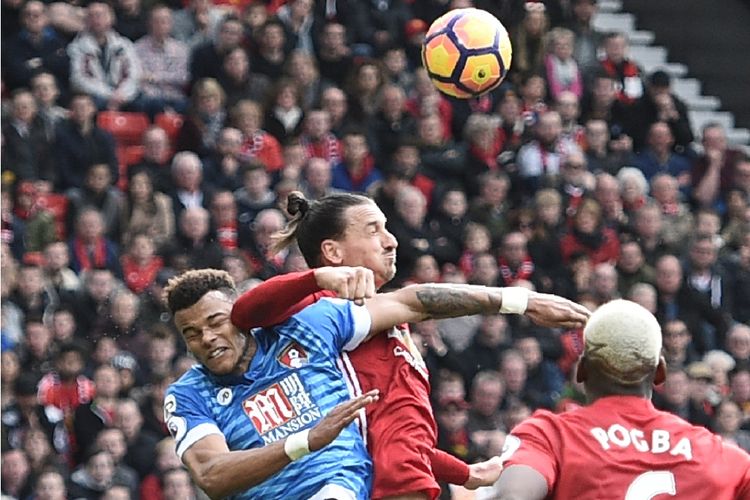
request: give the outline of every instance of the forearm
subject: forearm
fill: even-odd
[[[475,285],[461,285],[421,284],[407,287],[403,289],[405,298],[409,303],[409,307],[421,317],[415,321],[421,321],[427,319],[442,319],[469,315],[498,313],[502,304],[502,289]]]
[[[709,169],[693,191],[693,197],[701,204],[705,206],[710,205],[714,200],[718,193],[718,189],[720,180],[720,172],[718,168],[712,169],[710,166]]]
[[[459,459],[439,449],[434,449],[431,459],[431,466],[436,479],[439,481],[444,481],[452,484],[463,485],[469,480],[470,470],[468,465]]]
[[[246,490],[263,482],[289,464],[290,460],[284,451],[284,439],[262,448],[229,452],[218,454],[197,467],[189,467],[197,484],[213,499],[222,498]]]
[[[409,286],[393,292],[378,295],[365,303],[372,316],[371,335],[388,329],[399,324],[418,322],[430,319],[441,319],[469,315],[498,313],[502,303],[502,289],[471,285],[418,284]]]
[[[303,271],[290,273],[274,277],[269,279],[241,295],[236,302],[232,310],[231,321],[242,330],[247,330],[253,327],[267,327],[281,322],[287,317],[281,317],[289,309],[309,295],[320,291],[314,275],[314,271]]]

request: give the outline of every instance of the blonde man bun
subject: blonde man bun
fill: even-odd
[[[661,328],[655,317],[642,306],[627,300],[614,300],[599,307],[591,316],[584,330],[584,354],[588,360],[616,382],[627,385],[634,385],[640,383],[653,373],[660,360],[662,344]]]

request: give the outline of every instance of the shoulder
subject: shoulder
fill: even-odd
[[[203,369],[198,365],[194,365],[177,380],[171,384],[167,390],[168,393],[191,394],[197,394],[201,392],[201,389],[210,387],[214,385]]]

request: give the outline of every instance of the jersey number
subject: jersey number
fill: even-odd
[[[630,485],[625,496],[625,500],[649,500],[660,494],[668,494],[672,496],[676,495],[676,488],[674,476],[670,471],[650,471],[640,475],[633,480]]]

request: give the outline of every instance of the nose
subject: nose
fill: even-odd
[[[211,348],[215,342],[217,336],[214,330],[209,327],[205,327],[202,332],[201,341],[205,348]]]
[[[395,250],[398,246],[398,242],[394,235],[390,232],[388,230],[384,230],[384,237],[385,235],[384,243],[384,247],[389,250]]]

